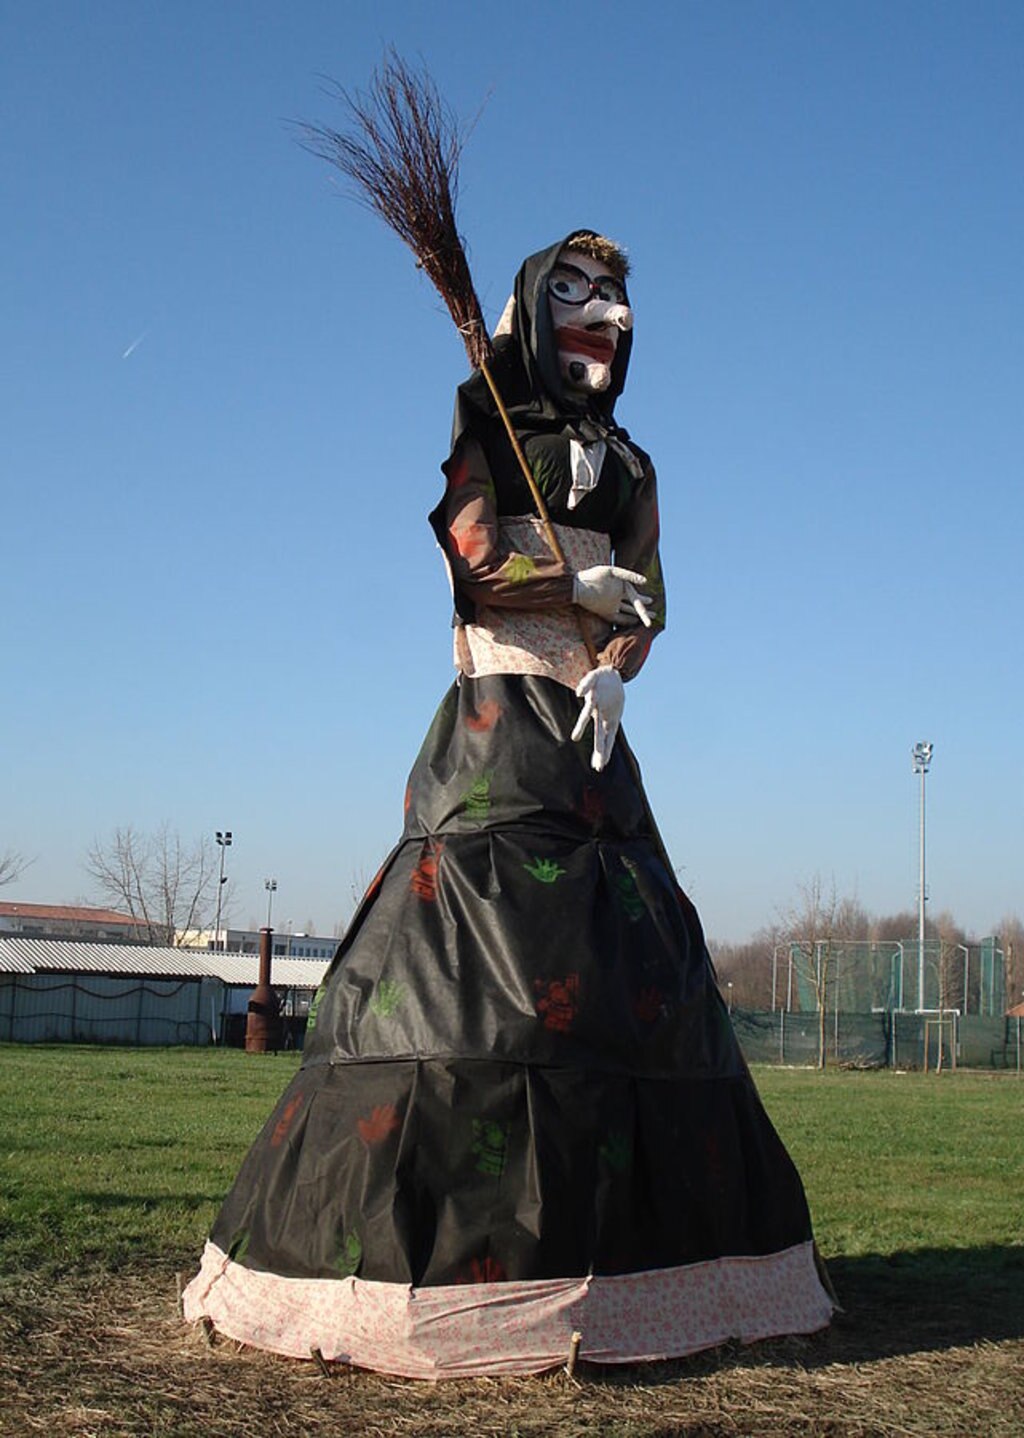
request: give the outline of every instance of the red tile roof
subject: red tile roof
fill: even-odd
[[[30,904],[0,901],[0,917],[15,917],[44,920],[61,920],[71,922],[91,922],[99,924],[137,926],[140,922],[129,915],[108,909],[79,906]]]

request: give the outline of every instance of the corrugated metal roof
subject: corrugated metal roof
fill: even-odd
[[[255,986],[258,975],[259,956],[188,948],[122,945],[0,936],[0,973],[82,972],[154,977],[214,977],[229,985]],[[272,960],[271,980],[275,987],[318,987],[328,967],[328,961],[276,957]]]

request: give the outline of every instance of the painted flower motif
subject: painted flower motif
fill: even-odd
[[[570,973],[564,977],[547,981],[537,980],[534,985],[540,995],[536,1003],[537,1012],[542,1017],[544,1028],[554,1032],[569,1033],[579,1010],[579,993],[580,981],[578,973]]]
[[[385,865],[382,865],[378,870],[368,886],[363,896],[362,903],[365,904],[372,898],[381,885],[385,871]]]
[[[369,1146],[384,1141],[401,1124],[395,1106],[390,1104],[376,1106],[368,1117],[357,1120],[357,1129],[362,1140]]]
[[[502,574],[507,581],[512,584],[526,583],[536,571],[536,563],[526,554],[516,554],[511,556],[502,568]]]
[[[599,791],[591,785],[585,785],[580,805],[580,813],[584,820],[593,829],[599,828],[605,813],[605,802]]]
[[[629,1167],[631,1155],[631,1146],[628,1136],[618,1131],[612,1131],[598,1150],[600,1156],[610,1170],[620,1173],[626,1171]]]
[[[310,1004],[307,1017],[306,1032],[310,1033],[316,1028],[318,1010],[325,994],[327,985],[325,980],[318,988]]]
[[[506,1280],[506,1271],[501,1263],[497,1260],[488,1256],[482,1260],[476,1259],[471,1260],[467,1268],[460,1270],[456,1277],[456,1282],[466,1284],[473,1284],[502,1282]]]
[[[466,817],[473,822],[484,823],[488,818],[492,802],[490,793],[493,771],[484,771],[461,797]]]
[[[363,1246],[358,1234],[353,1231],[344,1236],[340,1251],[334,1265],[339,1274],[344,1277],[349,1277],[355,1275],[361,1262],[363,1251]]]
[[[705,1151],[707,1170],[710,1187],[722,1190],[725,1186],[726,1179],[725,1168],[720,1143],[717,1135],[713,1131],[708,1134],[705,1146]]]
[[[476,1171],[489,1176],[500,1177],[504,1170],[508,1138],[507,1129],[498,1123],[487,1120],[473,1120],[472,1125],[474,1136],[470,1151],[477,1155]]]
[[[633,1004],[634,1013],[641,1022],[650,1024],[656,1021],[663,1011],[664,996],[660,990],[655,987],[647,987],[639,992],[635,998]]]
[[[468,463],[462,453],[458,452],[448,475],[448,487],[454,490],[464,487],[471,477]]]
[[[443,842],[427,839],[425,843],[419,860],[410,880],[410,888],[419,898],[427,902],[436,901],[439,861],[444,847]]]
[[[485,699],[478,705],[475,715],[466,714],[464,722],[467,728],[473,732],[489,732],[494,728],[501,715],[501,708],[495,699]]]
[[[635,862],[623,856],[621,860],[624,872],[615,876],[615,887],[618,899],[627,918],[631,923],[640,920],[647,910],[639,891],[636,878],[636,866]]]
[[[454,522],[449,531],[455,548],[460,556],[471,566],[486,557],[492,542],[492,533],[489,527],[466,518],[459,518]]]
[[[541,883],[552,884],[567,871],[559,866],[556,861],[549,859],[544,859],[534,856],[534,865],[523,864],[524,869]]]
[[[228,1256],[231,1260],[241,1263],[249,1247],[250,1235],[247,1230],[242,1230],[234,1236],[228,1249]]]
[[[270,1141],[270,1146],[275,1149],[282,1144],[287,1136],[293,1121],[304,1101],[304,1095],[300,1093],[293,1096],[285,1106],[279,1119],[273,1130]]]
[[[399,982],[385,979],[378,983],[370,1000],[369,1005],[370,1010],[379,1018],[388,1018],[392,1017],[400,1005],[404,994],[404,986]]]

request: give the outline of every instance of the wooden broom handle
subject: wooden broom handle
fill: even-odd
[[[479,366],[494,400],[535,505],[549,547],[557,561],[566,565],[565,554],[552,524],[548,510],[520,444],[509,415],[486,360],[481,360]],[[673,867],[644,790],[639,764],[620,727],[617,739],[636,784],[650,829],[653,843],[668,874],[674,875]],[[578,606],[574,606],[581,634],[591,665],[598,666],[598,656],[582,611]]]
[[[547,507],[514,429],[511,419],[486,361],[481,361],[480,368],[493,398],[524,477],[528,486],[548,545],[555,559],[563,565],[567,564],[565,554],[551,520]],[[574,606],[581,634],[591,664],[596,667],[598,662],[597,651],[581,610]]]

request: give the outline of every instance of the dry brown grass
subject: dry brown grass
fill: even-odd
[[[0,1435],[64,1438],[267,1438],[329,1435],[492,1438],[773,1435],[1022,1438],[1024,1431],[1024,1243],[1017,1081],[959,1075],[953,1083],[912,1076],[762,1073],[762,1086],[809,1187],[817,1228],[845,1311],[823,1335],[744,1348],[735,1345],[685,1361],[620,1369],[580,1368],[579,1375],[421,1384],[343,1370],[325,1378],[316,1367],[239,1349],[184,1327],[176,1311],[175,1269],[193,1270],[217,1205],[282,1084],[279,1064],[251,1063],[236,1053],[7,1049],[0,1054],[0,1103],[6,1134],[0,1153]]]
[[[184,1326],[178,1317],[173,1271],[122,1272],[5,1284],[0,1293],[0,1434],[68,1438],[120,1438],[124,1435],[201,1435],[205,1438],[335,1435],[479,1438],[575,1438],[595,1434],[633,1438],[724,1438],[728,1435],[826,1435],[830,1438],[977,1435],[1006,1438],[1024,1433],[1024,1286],[1015,1255],[1004,1252],[978,1268],[968,1287],[927,1278],[934,1261],[916,1273],[912,1262],[893,1267],[879,1260],[838,1264],[837,1278],[847,1309],[827,1334],[742,1348],[736,1345],[685,1361],[618,1370],[581,1367],[574,1381],[561,1372],[533,1379],[465,1380],[434,1386],[344,1370],[325,1378],[313,1363],[304,1364],[260,1354]]]

